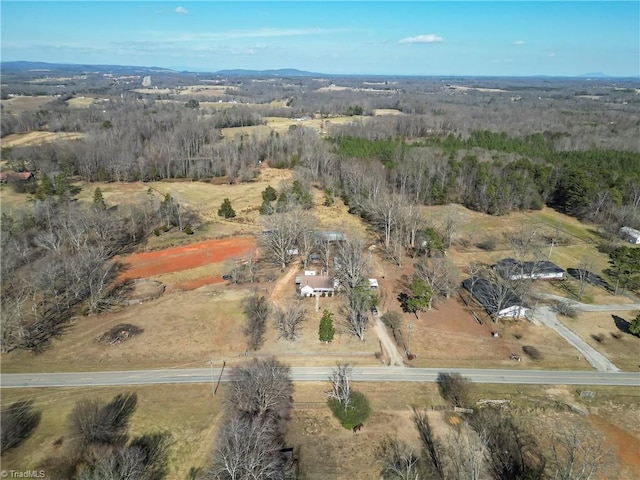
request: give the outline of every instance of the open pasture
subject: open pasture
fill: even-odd
[[[74,132],[59,132],[33,131],[33,132],[18,134],[12,134],[8,135],[2,139],[2,148],[17,147],[23,147],[64,140],[76,140],[84,137],[84,133]]]
[[[69,440],[66,436],[66,418],[79,400],[98,400],[105,403],[120,393],[136,392],[138,399],[138,406],[131,418],[128,430],[130,438],[149,433],[164,431],[171,433],[171,443],[168,450],[169,454],[168,478],[179,479],[186,478],[190,467],[204,467],[206,457],[213,445],[216,424],[222,405],[221,396],[212,397],[211,385],[189,384],[185,385],[165,385],[108,387],[28,389],[2,390],[2,406],[21,400],[33,400],[35,409],[42,411],[41,423],[24,443],[2,455],[2,469],[7,470],[46,470],[42,463],[45,459],[60,456]]]

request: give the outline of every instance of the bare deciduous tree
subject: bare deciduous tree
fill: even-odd
[[[485,462],[485,456],[487,452],[487,441],[485,432],[477,433],[469,428],[462,430],[455,430],[449,433],[445,441],[448,462],[450,470],[450,478],[457,480],[480,480],[487,477]]]
[[[265,251],[270,258],[284,269],[288,265],[298,249],[301,222],[305,214],[300,208],[294,208],[285,212],[262,217],[262,221],[264,230],[262,234],[260,242]]]
[[[550,477],[559,480],[587,480],[603,474],[607,476],[612,456],[611,449],[606,446],[603,437],[585,432],[576,427],[553,434],[549,470]]]
[[[450,402],[453,406],[464,407],[468,407],[472,405],[471,395],[473,386],[471,381],[467,378],[458,373],[443,373],[438,376],[437,381],[440,392],[443,398]]]
[[[274,359],[274,358],[263,360],[256,360],[234,368],[231,374],[231,388],[228,398],[229,406],[236,410],[252,416],[270,416],[279,419],[288,417],[291,406],[291,396],[293,392],[293,386],[289,378],[290,368]]]
[[[381,459],[382,463],[381,475],[384,480],[418,480],[421,478],[420,463],[420,458],[409,445],[399,439],[387,437],[381,443],[377,450],[377,456]]]
[[[326,392],[328,397],[336,400],[343,406],[345,410],[349,407],[351,398],[350,380],[353,370],[348,364],[342,364],[338,363],[336,369],[332,370],[332,374],[329,379],[331,383],[331,391]]]
[[[369,310],[372,305],[372,296],[367,286],[358,286],[358,287],[348,290],[343,309],[344,319],[343,323],[349,333],[353,334],[364,342],[364,337],[369,321]]]
[[[363,257],[364,241],[361,237],[354,235],[346,238],[346,240],[338,243],[336,254],[336,260],[338,264],[336,268],[335,274],[339,281],[341,287],[348,289],[354,289],[364,281],[367,275],[366,264]]]
[[[282,308],[278,307],[275,308],[275,319],[277,328],[281,332],[281,336],[290,341],[295,341],[298,335],[297,331],[300,325],[305,319],[306,311],[303,302],[298,301]]]
[[[266,330],[266,320],[269,314],[270,310],[266,297],[254,292],[246,297],[243,303],[243,311],[245,315],[246,323],[245,327],[243,331],[247,339],[249,349],[254,350],[258,350],[262,344],[264,338],[264,334]]]
[[[458,284],[458,270],[454,263],[447,257],[441,256],[435,257],[427,257],[423,258],[414,265],[415,274],[424,281],[431,289],[433,294],[431,298],[449,298],[456,288]]]

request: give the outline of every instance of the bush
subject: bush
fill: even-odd
[[[555,310],[561,315],[566,316],[572,318],[576,318],[577,312],[571,301],[561,301],[556,303]]]
[[[592,334],[591,336],[596,342],[600,343],[604,343],[605,337],[605,335],[603,334]]]
[[[159,228],[158,230],[157,228],[153,230],[154,237],[155,236],[159,236],[160,234]]]
[[[365,395],[356,391],[351,391],[350,404],[346,411],[344,407],[337,399],[331,398],[328,401],[329,407],[334,415],[345,429],[352,429],[354,426],[364,422],[369,416],[371,412],[369,402]]]
[[[184,228],[183,232],[188,235],[193,235],[194,233],[194,232],[190,226],[188,226]]]
[[[483,250],[488,251],[495,251],[497,247],[497,241],[495,237],[488,237],[482,241],[477,244],[477,247]]]
[[[533,346],[526,345],[522,347],[524,353],[528,356],[533,360],[540,360],[542,359],[542,355],[539,350],[535,347]]]

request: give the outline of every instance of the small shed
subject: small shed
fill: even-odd
[[[378,280],[374,278],[368,278],[370,290],[371,289],[378,289],[379,287]]]

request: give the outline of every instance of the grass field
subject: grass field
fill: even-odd
[[[59,388],[39,389],[18,389],[2,390],[2,407],[15,401],[33,399],[35,408],[42,411],[42,420],[31,437],[18,447],[2,455],[2,469],[7,470],[38,470],[46,458],[59,456],[64,449],[66,430],[66,419],[78,400],[85,399],[99,400],[106,403],[119,393],[137,392],[138,406],[131,419],[128,431],[130,438],[147,433],[166,431],[171,433],[172,441],[169,450],[169,479],[185,479],[190,467],[204,467],[206,456],[212,447],[216,423],[222,404],[220,396],[212,397],[211,385],[164,385],[125,387]],[[53,443],[62,438],[62,446],[58,447]]]

